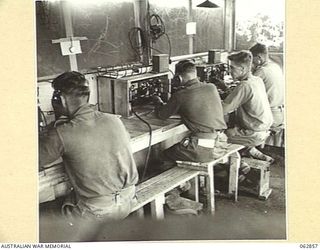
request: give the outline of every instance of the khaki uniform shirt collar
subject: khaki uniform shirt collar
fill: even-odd
[[[186,87],[190,87],[196,84],[199,84],[200,83],[198,79],[196,78],[191,80],[190,80],[185,83],[185,87],[188,88]]]
[[[93,112],[94,111],[90,108],[90,104],[88,103],[85,104],[81,106],[71,115],[70,116],[69,118],[71,119],[81,115]]]

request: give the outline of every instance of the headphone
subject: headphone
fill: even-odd
[[[55,115],[55,119],[57,120],[62,114],[63,106],[61,96],[61,91],[59,90],[54,90],[52,97],[51,102]]]
[[[171,88],[171,92],[173,93],[185,88],[185,86],[181,85],[181,74],[184,70],[186,66],[191,65],[195,65],[195,61],[192,59],[186,59],[188,60],[183,60],[179,62],[175,65],[175,74],[172,80]]]
[[[182,73],[187,65],[194,66],[195,66],[195,62],[194,59],[186,59],[188,60],[183,60],[179,62],[175,65],[175,75],[179,74],[178,75]]]

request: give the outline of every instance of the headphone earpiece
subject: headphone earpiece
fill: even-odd
[[[51,101],[52,106],[55,114],[55,118],[57,119],[62,115],[63,105],[61,97],[61,91],[59,90],[54,90]]]

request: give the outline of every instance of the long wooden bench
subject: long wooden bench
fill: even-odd
[[[194,170],[200,171],[199,175],[204,175],[206,178],[207,202],[207,206],[209,211],[213,214],[215,210],[215,200],[214,196],[215,192],[214,185],[214,166],[220,163],[225,163],[229,162],[229,179],[228,192],[229,196],[234,197],[234,200],[237,201],[238,193],[238,176],[240,165],[241,158],[239,152],[245,146],[234,144],[228,144],[228,146],[222,150],[224,150],[222,156],[209,162],[202,163],[198,162],[176,161],[178,166],[179,167]]]
[[[138,185],[137,186],[137,191],[138,203],[133,207],[132,212],[136,211],[149,203],[151,204],[151,212],[153,217],[160,219],[164,217],[163,210],[163,205],[165,201],[165,193],[173,189],[183,183],[193,178],[195,179],[195,200],[199,202],[199,181],[198,176],[201,175],[208,177],[206,183],[206,189],[209,191],[207,197],[208,210],[214,213],[215,209],[214,194],[214,176],[213,169],[216,164],[229,162],[230,171],[229,178],[228,194],[237,201],[238,189],[238,175],[240,164],[240,156],[238,151],[245,147],[241,145],[231,144],[225,149],[223,156],[207,163],[201,163],[177,161],[178,166],[162,173]],[[63,169],[63,165],[58,165],[40,172],[40,182],[39,199],[40,203],[52,200],[56,198],[64,195],[72,190],[72,187],[68,180],[67,176]]]
[[[150,202],[151,206],[151,214],[153,218],[160,219],[164,219],[164,210],[163,206],[165,202],[165,194],[176,187],[194,178],[195,178],[196,182],[198,181],[198,176],[200,172],[196,170],[176,167],[174,167],[138,185],[137,186],[137,197],[138,203],[133,207],[131,212],[137,211]],[[196,196],[195,200],[199,202],[198,189],[198,185],[199,184],[195,185],[196,189]]]
[[[165,202],[165,194],[176,187],[194,178],[198,180],[199,171],[190,169],[186,169],[175,167],[151,178],[144,182],[137,185],[136,192],[138,203],[132,208],[131,212],[139,210],[141,216],[142,216],[143,206],[149,203],[151,204],[151,214],[153,218],[160,219],[164,218],[164,211],[163,206]],[[73,190],[66,173],[63,169],[63,165],[60,164],[48,169],[46,169],[40,172],[40,180],[39,199],[40,203],[50,201],[67,194]],[[196,196],[195,200],[199,201],[198,191],[196,189]],[[197,183],[196,188],[199,187]]]

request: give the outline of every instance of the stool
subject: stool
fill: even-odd
[[[214,185],[214,166],[220,163],[224,163],[229,162],[229,168],[230,166],[229,174],[229,178],[228,193],[229,197],[233,197],[236,202],[238,198],[238,175],[240,166],[240,162],[241,158],[238,151],[244,148],[244,146],[235,144],[228,144],[228,146],[225,150],[223,156],[213,160],[209,162],[202,163],[198,162],[180,161],[176,161],[178,167],[181,167],[200,171],[199,175],[205,176],[206,180],[207,200],[208,207],[207,208],[209,212],[214,213],[215,209],[215,200],[214,196],[215,192]],[[198,185],[198,182],[195,184]]]
[[[251,171],[249,172],[248,177],[252,175],[252,178],[248,178],[249,180],[253,178],[254,178],[253,182],[258,182],[256,183],[252,183],[255,184],[251,187],[249,187],[244,185],[240,185],[239,188],[242,192],[243,191],[259,196],[257,197],[262,200],[267,200],[273,190],[270,187],[270,163],[263,161],[250,158],[246,158],[244,157],[243,156],[242,161],[246,163],[251,167]]]

